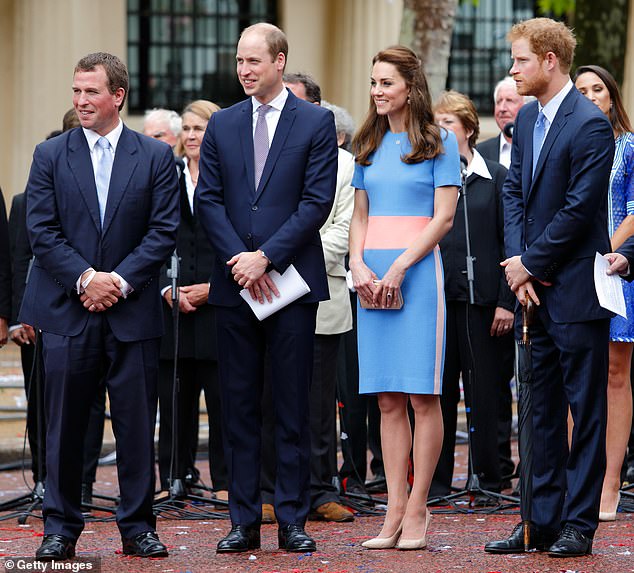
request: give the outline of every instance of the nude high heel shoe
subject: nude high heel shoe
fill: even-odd
[[[607,522],[616,521],[616,516],[617,512],[620,502],[620,498],[621,496],[619,491],[617,498],[616,504],[613,511],[599,511],[599,522]]]
[[[402,528],[402,525],[400,525],[397,530],[392,536],[384,538],[377,537],[367,540],[361,544],[364,547],[370,549],[388,549],[393,548],[396,544],[400,536]]]
[[[417,539],[406,539],[400,538],[395,547],[399,550],[411,550],[422,549],[426,547],[426,536],[431,519],[431,513],[428,508],[426,511],[425,529],[424,529],[422,537]]]

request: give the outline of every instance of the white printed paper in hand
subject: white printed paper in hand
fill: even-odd
[[[626,309],[622,285],[622,278],[618,275],[607,275],[606,272],[609,266],[609,261],[599,253],[595,253],[594,276],[595,287],[600,306],[621,316],[626,319]]]
[[[240,295],[249,305],[257,318],[261,321],[308,293],[310,292],[310,288],[293,265],[289,265],[285,272],[280,275],[277,271],[273,270],[268,273],[278,289],[280,296],[272,295],[272,300],[270,303],[265,297],[263,303],[252,299],[250,292],[246,289],[240,290]]]

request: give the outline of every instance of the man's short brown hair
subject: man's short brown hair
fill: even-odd
[[[129,81],[127,67],[118,57],[108,53],[102,52],[98,52],[89,54],[81,59],[77,64],[73,73],[90,71],[94,71],[97,66],[102,66],[105,70],[108,81],[108,88],[111,94],[115,94],[117,89],[121,88],[125,91],[119,110],[123,108],[129,88]]]
[[[281,29],[273,25],[273,24],[261,22],[250,26],[244,29],[241,34],[241,37],[252,32],[258,32],[263,35],[273,62],[279,53],[283,53],[286,61],[288,54],[288,44],[287,37]]]
[[[534,18],[514,25],[507,35],[507,39],[510,43],[522,38],[529,41],[530,48],[542,61],[548,52],[554,53],[559,61],[561,71],[567,74],[570,70],[574,56],[576,41],[572,30],[562,23],[548,18]]]

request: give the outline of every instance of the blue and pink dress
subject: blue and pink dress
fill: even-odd
[[[411,394],[441,394],[445,340],[445,314],[444,281],[440,251],[437,245],[431,252],[408,270],[401,287],[405,305],[399,310],[375,310],[358,308],[359,393],[400,392]],[[406,133],[394,133],[387,131],[377,149],[370,158],[371,166],[356,165],[352,185],[357,189],[365,189],[369,200],[369,217],[364,246],[364,261],[381,279],[392,263],[415,239],[431,220],[434,213],[434,197],[436,188],[448,186],[460,187],[460,165],[458,149],[454,134],[450,132],[444,135],[444,152],[433,159],[414,164],[406,164],[400,159],[412,149]],[[455,193],[455,189],[442,189],[438,192]]]

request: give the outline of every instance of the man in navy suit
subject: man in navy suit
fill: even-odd
[[[309,461],[310,441],[308,407],[317,302],[328,299],[328,287],[319,230],[328,216],[334,199],[337,170],[337,142],[332,112],[298,99],[282,85],[288,47],[284,33],[273,25],[260,23],[243,30],[237,49],[237,75],[249,99],[212,115],[201,149],[200,172],[196,196],[197,213],[218,258],[212,277],[210,303],[216,306],[217,333],[226,462],[230,473],[229,499],[232,530],[218,545],[218,552],[246,551],[260,547],[261,498],[260,491],[261,394],[265,353],[270,358],[274,407],[277,467],[274,507],[279,526],[278,539],[280,548],[297,552],[314,551],[315,543],[303,530],[310,505]],[[247,288],[254,300],[270,299],[278,294],[267,270],[274,269],[282,273],[292,264],[307,283],[311,292],[259,323],[238,292]]]
[[[507,36],[512,44],[513,65],[510,71],[520,95],[536,95],[537,101],[525,105],[518,113],[513,139],[511,166],[504,186],[505,244],[508,258],[503,263],[509,285],[523,305],[527,293],[538,306],[531,329],[534,383],[533,396],[533,455],[531,548],[548,551],[552,557],[570,557],[590,554],[598,520],[600,496],[605,464],[609,312],[599,306],[593,279],[594,253],[609,251],[607,219],[607,192],[614,151],[613,131],[604,115],[575,89],[568,77],[576,43],[572,32],[563,24],[543,17],[516,24]],[[496,553],[524,552],[523,526],[519,524],[508,539],[488,543],[484,550]],[[575,424],[569,449],[567,438],[567,415],[569,406]],[[521,321],[516,320],[516,335]]]
[[[41,329],[46,376],[45,403],[47,423],[47,480],[43,509],[45,537],[35,556],[40,560],[62,560],[75,556],[75,544],[84,526],[80,505],[82,470],[81,452],[91,404],[100,381],[105,378],[110,400],[113,427],[117,442],[117,461],[120,491],[117,522],[122,537],[124,554],[152,557],[167,556],[166,548],[157,538],[152,507],[154,484],[153,440],[156,410],[159,340],[163,330],[158,276],[161,266],[174,248],[179,217],[177,175],[170,146],[129,130],[118,117],[128,91],[127,67],[115,56],[97,52],[78,61],[73,78],[73,104],[82,125],[36,147],[27,187],[27,223],[34,259],[18,320]]]

